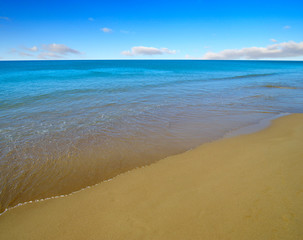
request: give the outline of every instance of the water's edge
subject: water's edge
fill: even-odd
[[[292,114],[293,113],[277,113],[276,115],[266,118],[260,120],[260,121],[241,127],[234,129],[232,129],[226,132],[220,137],[204,142],[203,143],[199,145],[189,149],[183,152],[171,155],[172,156],[182,154],[185,152],[190,151],[203,145],[207,143],[213,142],[222,139],[226,138],[230,138],[241,135],[251,134],[260,131],[269,127],[272,121],[278,118]],[[85,187],[67,194],[57,195],[45,198],[39,199],[23,202],[11,207],[7,208],[2,212],[1,211],[0,216],[13,209],[24,205],[39,202],[70,196],[81,191],[94,187],[105,182],[108,182],[122,175],[132,171],[136,169],[144,168],[156,163],[171,156],[166,156],[168,157],[162,158],[151,163],[146,165],[136,167],[126,171],[120,173],[108,179],[106,179],[98,183],[91,185]]]
[[[279,113],[276,115],[268,118],[262,119],[258,122],[257,123],[249,124],[246,126],[241,127],[237,129],[232,130],[224,134],[223,138],[230,138],[236,136],[242,135],[249,134],[260,131],[270,126],[271,122],[276,119],[285,116],[292,114],[290,113]]]

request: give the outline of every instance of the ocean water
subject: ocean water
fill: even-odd
[[[164,157],[186,151],[202,143],[220,138],[229,132],[284,113],[303,112],[303,62],[269,61],[248,61],[134,60],[119,60],[107,61],[0,61],[0,211],[23,202],[69,193],[97,183],[133,168],[149,164]]]

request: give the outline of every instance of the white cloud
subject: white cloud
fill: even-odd
[[[0,19],[8,21],[10,21],[10,18],[4,16],[0,16]]]
[[[18,55],[23,57],[25,56],[28,56],[33,57],[34,55],[30,53],[25,52],[14,48],[10,50],[9,53],[15,54],[19,54]],[[28,50],[26,48],[23,49]]]
[[[80,54],[80,52],[67,46],[63,44],[58,44],[54,43],[52,44],[42,45],[42,48],[47,51],[63,55],[72,54]]]
[[[38,57],[36,58],[43,59],[60,59],[64,57],[61,55],[59,55],[53,52],[42,52],[36,56]]]
[[[41,59],[59,59],[64,58],[72,54],[82,54],[82,53],[63,44],[58,44],[55,43],[51,44],[46,44],[42,45],[39,49],[36,45],[30,48],[26,47],[21,47],[22,50],[18,49],[11,49],[9,52],[13,54],[17,54],[20,56],[25,57],[29,57]]]
[[[275,39],[270,39],[271,42],[277,42],[277,40]]]
[[[266,47],[254,47],[238,49],[228,49],[217,53],[211,52],[206,53],[202,58],[203,59],[229,60],[234,59],[264,59],[283,58],[296,57],[303,56],[303,42],[297,43],[293,41],[288,41],[290,42],[286,42],[275,44],[270,45]]]
[[[287,25],[283,27],[285,28],[283,29],[290,29],[292,27],[288,25]]]
[[[19,52],[17,53],[21,56],[31,56],[31,57],[35,55],[29,53],[23,52]]]
[[[91,17],[87,19],[90,21],[94,21],[94,18]]]
[[[121,52],[121,54],[129,56],[142,55],[153,55],[170,54],[176,54],[176,50],[170,50],[167,48],[156,48],[152,47],[136,46],[137,47],[132,47],[131,50]]]
[[[37,46],[34,46],[30,48],[26,48],[26,50],[33,52],[37,52],[39,50]]]
[[[109,33],[113,31],[112,29],[104,27],[104,28],[99,29],[105,33]]]

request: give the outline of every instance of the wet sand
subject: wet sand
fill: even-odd
[[[228,138],[205,144],[193,150],[166,158],[147,167],[136,169],[118,176],[111,180],[65,197],[25,205],[9,210],[0,216],[0,239],[140,239],[265,239],[302,239],[303,231],[303,114],[293,114],[274,120],[270,127],[256,133]]]

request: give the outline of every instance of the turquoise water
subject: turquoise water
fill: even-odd
[[[99,182],[135,167],[145,165],[169,155],[183,152],[204,142],[219,138],[228,132],[283,113],[303,112],[303,62],[263,61],[199,61],[141,60],[120,61],[0,61],[0,210],[23,202],[68,193]]]

